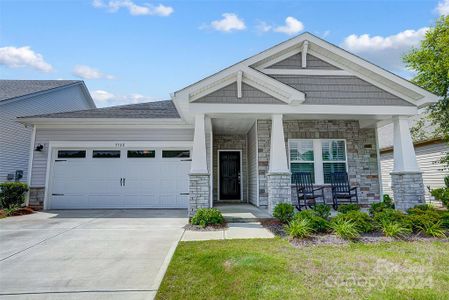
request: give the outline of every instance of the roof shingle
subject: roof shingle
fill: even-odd
[[[40,92],[76,83],[83,81],[75,80],[0,80],[0,102]]]
[[[180,118],[177,110],[171,99],[162,101],[150,102],[136,104],[116,106],[84,110],[68,112],[55,113],[22,117],[23,118],[123,118],[130,119],[159,118]]]

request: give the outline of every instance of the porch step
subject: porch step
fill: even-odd
[[[272,216],[268,213],[267,209],[259,208],[249,204],[220,204],[214,206],[222,212],[224,218],[227,223],[246,223],[263,222],[261,221],[272,219]]]

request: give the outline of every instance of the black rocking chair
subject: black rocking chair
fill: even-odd
[[[302,207],[307,208],[307,207],[311,208],[317,204],[316,198],[321,198],[323,203],[325,203],[324,196],[324,187],[314,188],[313,184],[312,175],[310,172],[297,172],[292,175],[292,179],[295,184],[297,195],[297,203],[296,207],[300,212]],[[301,200],[303,203],[305,204],[301,204]]]
[[[336,211],[339,204],[346,203],[353,203],[352,199],[355,198],[355,203],[359,204],[358,203],[358,198],[357,187],[351,187],[349,183],[348,176],[347,172],[335,172],[331,174],[331,183],[332,191],[333,207]]]

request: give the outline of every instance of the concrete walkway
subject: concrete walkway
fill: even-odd
[[[212,231],[196,231],[186,230],[182,236],[181,241],[195,241],[214,240],[237,239],[265,238],[274,238],[274,234],[265,228],[258,222],[254,222],[252,223],[228,223],[228,227],[222,230]]]

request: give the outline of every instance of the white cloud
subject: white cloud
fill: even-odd
[[[17,47],[9,46],[0,48],[0,64],[4,65],[11,68],[30,67],[43,72],[49,72],[53,71],[53,67],[48,63],[44,59],[42,55],[33,51],[30,46]]]
[[[145,96],[137,93],[126,95],[116,95],[112,93],[108,92],[104,90],[96,90],[90,93],[92,97],[95,101],[98,107],[102,107],[118,105],[135,104],[145,102],[149,102],[159,100],[154,97]]]
[[[139,5],[130,0],[112,0],[105,2],[101,0],[93,0],[92,5],[96,8],[102,8],[106,9],[110,12],[116,12],[122,8],[128,9],[129,13],[134,16],[148,15],[153,16],[167,16],[171,15],[174,11],[172,7],[159,4],[155,6],[147,3],[142,4],[144,5]]]
[[[390,36],[372,36],[368,34],[357,35],[353,34],[346,37],[341,45],[341,46],[349,51],[359,55],[374,63],[375,63],[394,72],[400,73],[405,71],[405,70],[401,57],[413,47],[418,45],[420,41],[424,38],[425,34],[428,29],[426,26],[417,30],[409,29]]]
[[[276,32],[284,33],[290,35],[296,34],[304,29],[304,27],[303,23],[293,17],[289,16],[285,19],[285,25],[275,27],[273,30]]]
[[[78,65],[74,67],[72,74],[83,79],[108,79],[110,80],[116,78],[112,75],[106,74],[94,68],[84,65]]]
[[[242,30],[246,29],[246,26],[244,20],[239,18],[236,14],[232,13],[226,13],[222,14],[223,18],[219,20],[211,21],[210,26],[214,29],[218,31],[227,32]]]
[[[436,9],[440,16],[441,15],[449,15],[449,0],[443,0],[439,2]]]
[[[258,23],[256,25],[256,30],[261,33],[263,33],[268,32],[272,30],[273,26],[264,21],[258,21]]]

